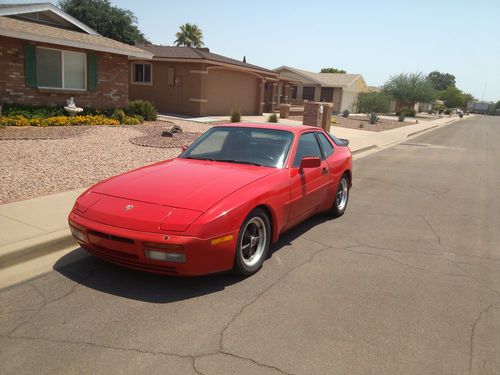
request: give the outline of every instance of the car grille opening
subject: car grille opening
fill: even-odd
[[[130,239],[109,234],[96,231],[92,230],[89,230],[87,234],[98,237],[115,241],[124,243],[133,244],[134,244],[134,241]]]

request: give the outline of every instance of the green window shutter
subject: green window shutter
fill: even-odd
[[[90,91],[95,91],[97,87],[97,56],[93,53],[88,53],[87,56],[87,89]]]
[[[27,87],[37,87],[36,61],[36,47],[33,45],[24,45],[25,67],[25,79]]]

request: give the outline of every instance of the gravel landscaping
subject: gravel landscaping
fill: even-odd
[[[180,120],[172,120],[172,122],[157,121],[133,126],[85,126],[38,128],[34,127],[18,128],[9,127],[0,129],[0,148],[2,157],[0,161],[0,202],[4,203],[88,186],[108,177],[142,166],[177,156],[180,152],[179,144],[191,143],[187,141],[196,138],[213,125],[203,124]],[[168,129],[173,123],[182,127],[183,135],[176,140],[177,134],[168,140],[173,147],[169,147],[163,143],[153,144],[152,139],[158,134],[164,129]],[[131,139],[142,138],[150,138],[146,148],[132,143]]]
[[[30,126],[22,127],[13,127],[9,126],[0,128],[0,140],[19,140],[38,139],[42,140],[47,139],[64,139],[77,137],[82,135],[88,131],[90,127],[76,126],[41,127],[34,127]]]

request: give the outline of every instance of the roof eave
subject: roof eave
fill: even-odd
[[[0,29],[0,35],[3,36],[38,42],[53,44],[96,51],[105,52],[128,56],[145,59],[152,59],[154,55],[144,50],[133,51],[123,48],[117,48],[108,46],[104,46],[92,43],[77,41],[73,41],[65,39],[55,38],[43,36],[26,32],[20,32],[7,29]]]
[[[82,30],[91,35],[101,35],[94,30],[58,8],[50,3],[43,3],[41,4],[28,4],[2,9],[0,11],[0,16],[8,16],[38,12],[47,11],[51,11],[67,21],[73,24]]]
[[[204,63],[207,63],[219,66],[236,68],[239,70],[243,70],[255,72],[265,75],[268,75],[277,77],[280,75],[274,71],[257,69],[258,68],[247,67],[240,65],[222,62],[205,58],[201,59],[195,58],[181,58],[159,57],[154,56],[153,61],[178,62]]]

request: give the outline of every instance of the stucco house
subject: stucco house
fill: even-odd
[[[291,87],[291,96],[290,101],[295,104],[304,100],[315,101],[321,101],[333,103],[333,112],[341,112],[345,110],[354,111],[358,94],[362,92],[369,92],[369,89],[361,74],[316,73],[286,66],[282,66],[273,70],[283,78],[298,82]]]
[[[262,114],[266,99],[265,92],[270,82],[278,83],[278,73],[258,66],[210,52],[208,48],[200,48],[148,45],[139,46],[154,56],[151,61],[132,58],[130,65],[130,98],[148,100],[153,102],[160,112],[196,116],[227,115],[234,109],[240,109],[242,114],[247,115]]]
[[[63,105],[69,97],[74,97],[77,106],[88,106],[96,108],[124,107],[129,99],[129,58],[152,59],[151,53],[138,48],[104,37],[48,2],[35,4],[0,4],[0,102],[33,105]]]

